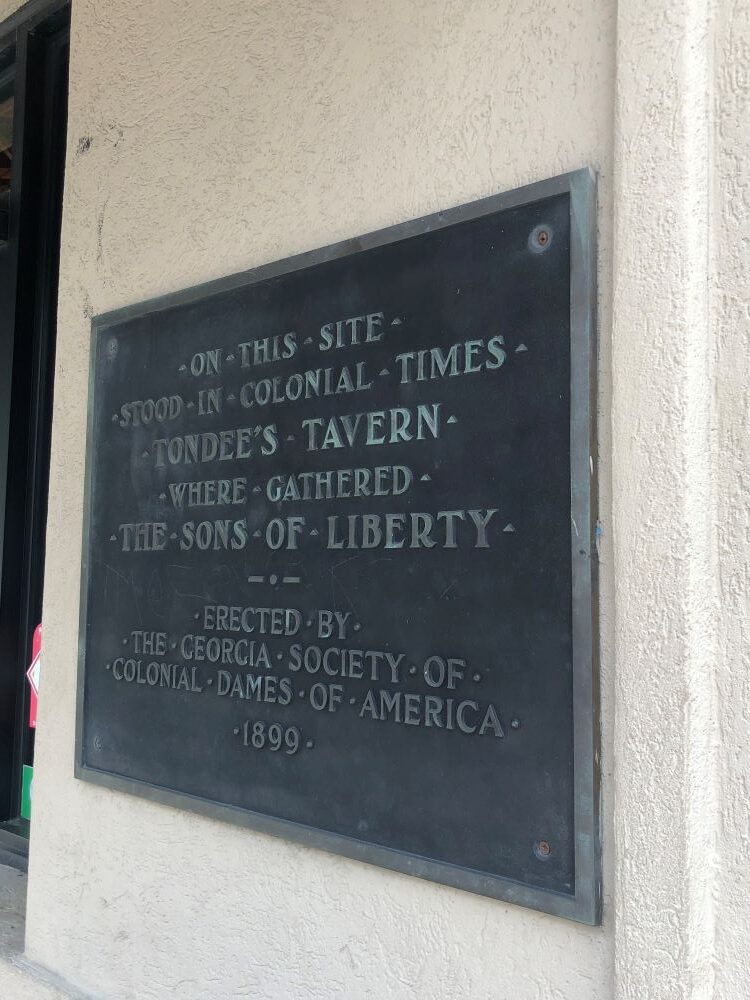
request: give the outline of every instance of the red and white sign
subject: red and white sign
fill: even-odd
[[[41,660],[41,623],[35,629],[32,642],[32,661],[26,673],[31,688],[30,697],[29,726],[36,729],[36,726]]]

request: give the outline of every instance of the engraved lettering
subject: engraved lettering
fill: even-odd
[[[190,371],[193,376],[208,376],[219,374],[221,370],[221,365],[222,353],[220,349],[210,349],[212,350],[199,352],[193,355],[190,362]]]
[[[140,522],[120,524],[118,529],[121,535],[122,552],[130,552],[163,551],[168,545],[167,530],[167,524],[163,522]]]
[[[162,423],[173,420],[180,416],[183,411],[183,399],[178,395],[167,396],[156,399],[138,400],[123,404],[120,409],[119,426],[123,428],[128,427],[149,426],[155,422]]]
[[[389,514],[374,514],[328,515],[327,520],[327,549],[356,549],[389,548],[430,549],[436,546],[448,549],[461,547],[488,548],[487,526],[498,509],[485,510],[467,510],[439,511],[434,514],[420,511]],[[468,521],[465,531],[460,530],[461,522]]]
[[[442,403],[418,404],[415,408],[398,407],[387,410],[373,411],[341,416],[307,418],[302,421],[307,451],[345,448],[357,445],[373,446],[425,440],[431,437],[437,439],[440,435],[440,422]]]
[[[472,340],[453,344],[450,348],[435,347],[425,350],[400,353],[394,358],[398,367],[401,384],[424,381],[476,373],[486,370],[498,370],[506,361],[506,353],[503,348],[504,339],[501,335],[490,339],[486,345],[484,339]]]
[[[295,332],[289,332],[283,335],[277,335],[243,342],[238,345],[240,356],[240,364],[242,368],[257,367],[293,357],[297,351],[297,341]]]
[[[349,347],[381,340],[383,335],[382,326],[385,315],[381,312],[378,312],[325,324],[320,328],[320,338],[318,346],[320,351]]]
[[[358,713],[360,718],[407,725],[440,728],[449,731],[458,731],[468,735],[490,735],[500,739],[505,737],[497,711],[492,703],[482,707],[478,702],[468,699],[464,700],[383,689],[368,689]],[[481,716],[482,721],[478,727],[476,721]]]

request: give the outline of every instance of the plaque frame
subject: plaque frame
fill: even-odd
[[[601,883],[597,592],[596,329],[596,178],[591,168],[584,168],[386,228],[95,316],[92,320],[89,376],[76,711],[75,777],[100,786],[238,825],[370,864],[591,925],[601,924]],[[575,893],[568,894],[531,886],[503,877],[356,840],[347,836],[214,801],[92,767],[83,762],[84,693],[93,455],[92,450],[96,355],[102,332],[136,317],[203,299],[212,295],[501,211],[567,193],[570,199],[570,426],[574,811],[575,833]]]

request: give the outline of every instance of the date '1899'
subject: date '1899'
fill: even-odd
[[[243,745],[259,750],[267,749],[276,752],[282,750],[289,755],[293,755],[299,750],[301,743],[301,735],[299,729],[293,726],[286,728],[278,723],[273,723],[269,725],[262,721],[246,720],[243,725],[242,730]]]

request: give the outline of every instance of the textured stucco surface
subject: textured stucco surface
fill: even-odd
[[[714,161],[711,192],[713,202],[711,302],[715,320],[714,363],[716,391],[713,427],[716,468],[718,581],[721,595],[717,633],[717,676],[720,711],[716,740],[721,748],[718,789],[720,806],[717,824],[717,871],[715,925],[716,998],[727,1000],[750,994],[750,952],[746,935],[750,920],[750,872],[747,861],[750,841],[750,384],[750,106],[750,2],[733,0],[721,6],[712,46],[716,84],[712,94]]]
[[[0,0],[0,21],[1,21],[13,14],[22,6],[17,0]]]
[[[712,996],[712,885],[715,797],[713,742],[716,579],[712,511],[710,339],[708,300],[708,156],[709,150],[708,5],[698,0],[673,0],[657,6],[641,0],[621,0],[618,11],[613,368],[613,455],[616,696],[615,700],[616,998],[706,998]]]
[[[75,994],[44,971],[31,967],[22,954],[26,899],[26,874],[11,868],[0,866],[0,996],[7,1000],[74,1000]]]
[[[102,0],[77,0],[74,5],[68,156],[62,250],[59,326],[45,611],[45,675],[39,727],[27,929],[27,954],[83,989],[105,998],[200,997],[334,998],[427,997],[599,1000],[610,997],[613,935],[609,896],[603,928],[589,928],[400,876],[76,782],[72,777],[80,544],[90,315],[590,163],[600,172],[601,240],[602,405],[608,409],[610,214],[614,41],[614,3],[479,2],[326,0],[107,3]],[[604,733],[605,861],[609,871],[611,673],[607,423],[602,436]]]
[[[621,0],[618,6],[613,353],[613,457],[616,693],[615,698],[615,997],[630,1000],[646,997],[730,1000],[749,995],[747,854],[748,842],[748,565],[748,388],[749,356],[748,275],[750,8],[745,0],[675,0],[657,5],[637,0]]]

